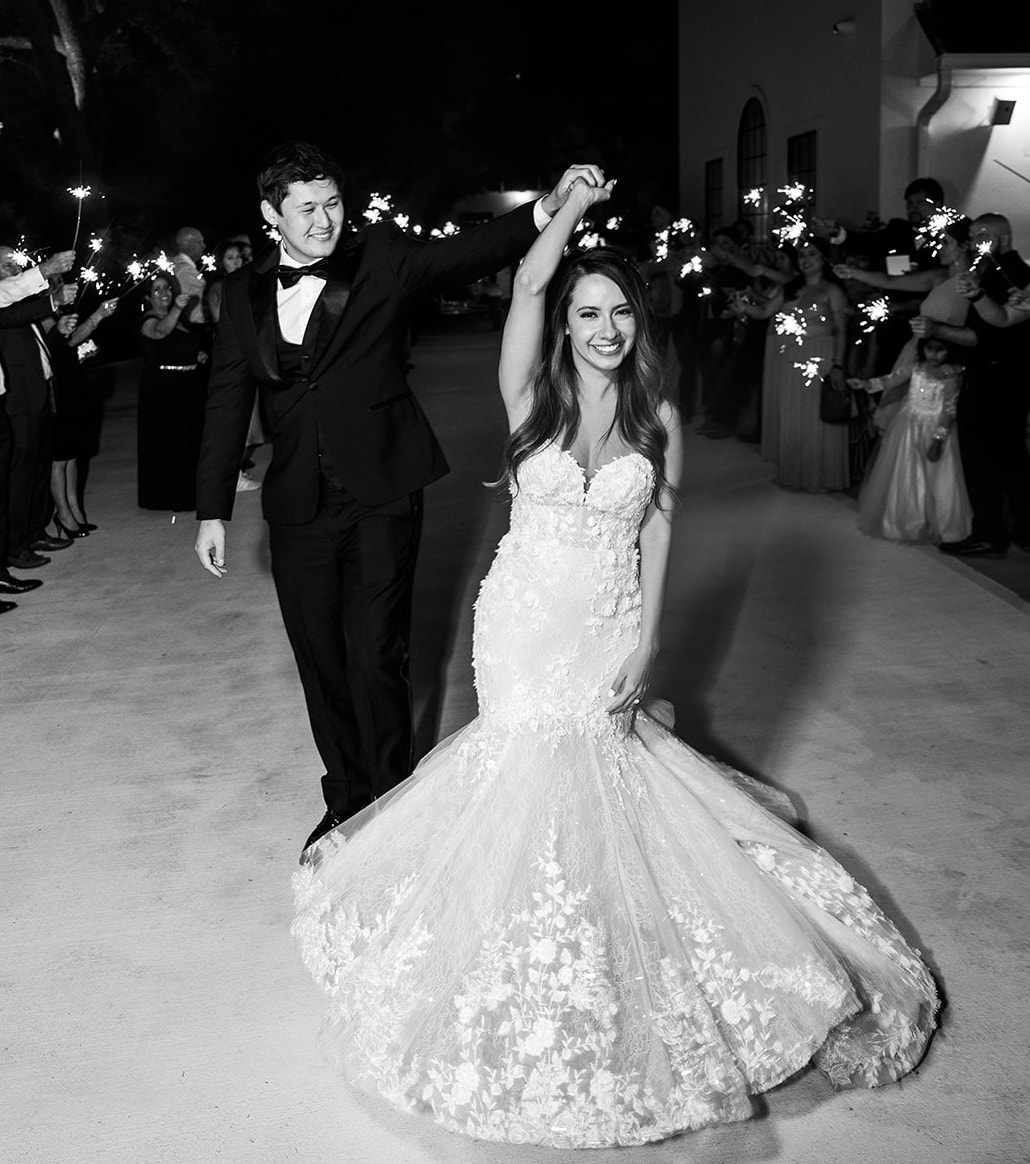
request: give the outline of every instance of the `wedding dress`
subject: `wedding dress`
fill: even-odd
[[[479,717],[436,747],[403,784],[317,842],[312,862],[295,875],[295,935],[306,965],[331,998],[324,1033],[347,1079],[404,1109],[431,1113],[445,1127],[477,1138],[571,1148],[638,1144],[752,1114],[750,1094],[770,1089],[814,1060],[837,1086],[872,1086],[899,1078],[918,1064],[935,1024],[937,990],[924,964],[865,892],[829,855],[781,820],[785,797],[696,753],[645,710],[608,715],[609,686],[639,634],[638,531],[652,492],[652,465],[635,452],[608,463],[589,481],[571,453],[550,445],[522,463],[508,531],[476,601],[474,650]]]

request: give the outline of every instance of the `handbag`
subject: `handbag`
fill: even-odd
[[[821,421],[828,424],[841,424],[848,423],[851,418],[851,394],[846,382],[841,386],[836,385],[831,374],[827,374],[821,381],[819,409],[819,416]]]

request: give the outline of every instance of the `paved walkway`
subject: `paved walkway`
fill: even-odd
[[[13,1164],[274,1164],[299,1159],[311,1164],[509,1164],[546,1158],[539,1150],[472,1143],[348,1094],[314,1051],[324,1000],[301,967],[289,935],[291,875],[302,840],[320,814],[317,762],[270,580],[259,493],[240,496],[230,541],[230,575],[219,582],[201,571],[191,551],[195,521],[136,510],[132,366],[115,376],[89,488],[89,514],[101,528],[43,570],[46,585],[0,621],[3,814],[0,823],[2,1049],[0,1059],[0,1158]],[[949,999],[942,1030],[917,1076],[886,1090],[838,1094],[811,1072],[765,1096],[753,1121],[618,1153],[628,1164],[687,1159],[704,1164],[1012,1164],[1029,1159],[1025,1082],[1028,1030],[1027,867],[1030,618],[1019,598],[931,550],[876,543],[856,532],[852,502],[780,492],[752,447],[692,436],[670,580],[666,644],[656,688],[675,703],[683,736],[785,789],[800,807],[809,831],[865,883],[931,963]],[[469,659],[470,603],[505,523],[505,510],[479,483],[495,475],[504,419],[494,389],[495,335],[429,334],[416,346],[414,382],[451,455],[454,472],[431,490],[416,604],[417,707],[423,747],[469,718],[474,706]]]

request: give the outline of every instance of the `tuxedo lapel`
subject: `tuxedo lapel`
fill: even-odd
[[[331,257],[329,271],[330,276],[308,328],[315,331],[312,362],[315,376],[320,373],[322,364],[332,357],[345,334],[345,308],[350,298],[362,250],[362,243],[356,242],[345,248],[341,248]]]
[[[250,288],[250,303],[254,322],[256,346],[267,378],[273,381],[280,381],[276,348],[277,278],[277,251],[275,251],[268,266],[261,270],[253,270]]]

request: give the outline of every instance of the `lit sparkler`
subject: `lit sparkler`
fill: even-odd
[[[744,195],[743,200],[745,204],[756,208],[760,207],[764,191],[764,187],[757,187],[750,190]]]
[[[606,241],[604,237],[597,232],[588,231],[581,235],[577,242],[577,246],[582,249],[591,249],[605,245]]]
[[[864,317],[860,322],[860,328],[866,334],[872,333],[877,325],[887,320],[890,314],[889,300],[884,296],[862,302],[857,305],[860,312]]]
[[[432,237],[450,237],[459,233],[460,229],[457,225],[448,220],[441,228],[433,228],[430,233]]]
[[[200,264],[201,268],[205,273],[214,273],[217,268],[216,260],[214,254],[206,253],[201,256]]]
[[[944,206],[935,211],[915,233],[914,240],[916,247],[930,247],[933,254],[937,254],[944,242],[946,228],[964,217],[960,212],[949,207]]]
[[[802,309],[796,308],[790,311],[778,313],[774,319],[774,329],[776,334],[792,339],[801,347],[807,332],[807,327]],[[781,347],[781,352],[786,350],[786,341]]]
[[[363,213],[363,217],[371,224],[379,223],[392,211],[392,198],[388,195],[383,195],[375,192],[370,195],[369,205]]]
[[[76,352],[80,363],[96,354],[99,350],[96,343],[92,339],[88,339],[77,346]]]
[[[87,185],[80,185],[73,188],[68,188],[68,193],[78,200],[78,204],[76,226],[73,239],[72,250],[76,249],[81,223],[83,201],[92,193],[91,187]]]
[[[819,369],[823,361],[820,357],[813,357],[802,363],[794,362],[793,368],[801,372],[805,380],[806,386],[810,386],[813,381],[820,378],[820,373]]]

